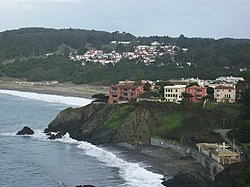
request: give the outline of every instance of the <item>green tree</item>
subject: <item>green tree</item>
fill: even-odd
[[[101,93],[97,94],[92,95],[92,98],[94,98],[96,102],[108,102],[109,97],[105,94]]]
[[[150,91],[151,85],[150,83],[146,82],[143,87],[144,87],[144,91]]]

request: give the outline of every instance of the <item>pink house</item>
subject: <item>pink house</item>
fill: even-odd
[[[126,81],[125,83],[121,83],[116,85],[111,85],[109,89],[109,98],[108,103],[111,104],[117,104],[121,101],[119,100],[128,100],[126,101],[135,100],[140,94],[144,93],[144,89],[143,85],[136,85],[135,82],[131,81]]]
[[[207,94],[207,89],[206,87],[202,87],[194,85],[195,86],[187,87],[185,90],[185,92],[192,95],[192,98],[191,96],[190,101],[195,102],[201,102],[203,97],[205,97]]]

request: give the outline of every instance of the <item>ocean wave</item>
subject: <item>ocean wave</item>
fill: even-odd
[[[157,174],[149,171],[142,167],[137,163],[131,163],[121,159],[111,152],[87,142],[75,140],[69,137],[69,134],[67,134],[61,139],[55,140],[58,141],[66,143],[75,144],[76,144],[78,148],[84,150],[86,155],[92,156],[99,160],[99,161],[104,162],[107,166],[112,167],[116,167],[120,169],[120,174],[124,179],[127,183],[122,186],[138,187],[138,186],[142,187],[155,186],[153,187],[164,186],[160,183],[162,182],[163,175]]]
[[[68,144],[73,144],[77,146],[77,148],[84,150],[84,154],[94,157],[105,164],[110,167],[114,167],[119,168],[119,172],[121,177],[126,181],[126,182],[127,183],[120,186],[133,187],[139,187],[137,186],[144,187],[152,186],[155,187],[162,187],[163,185],[161,184],[163,176],[164,175],[157,174],[149,171],[142,167],[137,163],[131,163],[124,160],[118,157],[113,153],[104,149],[87,142],[82,141],[78,141],[74,139],[70,138],[69,134],[68,133],[60,139],[52,140],[48,140],[47,138],[48,136],[41,130],[35,130],[33,135],[24,135],[37,139],[44,141],[49,141],[54,142],[52,141],[60,142]],[[0,135],[5,136],[19,136],[15,134],[17,133],[3,133]]]
[[[90,103],[91,103],[92,100],[78,97],[62,96],[58,95],[46,94],[40,94],[32,92],[25,92],[10,90],[0,90],[0,94],[4,94],[21,97],[23,98],[36,100],[48,102],[53,103],[57,103],[64,104],[72,106],[84,106]]]

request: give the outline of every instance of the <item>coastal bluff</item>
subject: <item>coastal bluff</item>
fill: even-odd
[[[112,105],[100,103],[92,103],[86,106],[78,108],[68,108],[60,112],[52,122],[48,126],[45,130],[46,133],[53,132],[59,132],[63,135],[69,133],[71,138],[81,141],[87,141],[94,144],[101,144],[125,142],[131,144],[143,145],[144,144],[150,144],[151,137],[157,137],[171,139],[194,144],[201,141],[212,142],[220,141],[221,139],[219,134],[207,129],[210,129],[215,126],[217,122],[221,120],[221,115],[218,115],[218,111],[201,109],[197,107],[186,108],[177,104],[169,103],[141,102],[139,103],[134,102],[117,105]]]
[[[134,145],[141,145],[141,147],[152,144],[152,137],[156,137],[156,141],[160,138],[174,141],[176,140],[188,144],[193,145],[198,142],[218,142],[222,140],[219,134],[214,132],[211,128],[217,128],[216,125],[220,123],[222,117],[221,113],[225,109],[204,109],[201,107],[190,107],[169,103],[141,102],[133,102],[117,105],[111,105],[103,103],[92,103],[86,106],[78,108],[68,108],[60,112],[44,131],[46,133],[56,132],[63,136],[68,132],[71,138],[81,141],[86,141],[95,144],[113,144],[126,143]],[[192,169],[188,168],[189,166],[185,165],[185,169],[181,168],[181,164],[179,169],[180,173],[173,172],[173,179],[169,178],[170,176],[164,173],[165,180],[164,185],[169,186],[198,186],[214,186],[223,187],[222,182],[227,174],[225,169],[221,175],[217,174],[219,171],[212,172],[213,178],[215,175],[215,181],[212,182],[208,175],[195,169],[199,163],[202,165],[203,160],[193,151],[190,158],[190,152],[184,151],[184,156],[177,145],[175,145],[176,150],[171,148],[172,144],[164,148],[180,156],[179,161],[191,158],[196,161],[191,164]],[[168,167],[170,160],[161,159],[161,167]],[[227,118],[234,124],[237,119],[228,115]],[[162,140],[156,143],[160,147],[164,147],[166,143],[162,144]],[[180,183],[177,181],[185,181],[189,184]],[[144,153],[147,149],[143,148]],[[237,175],[235,180],[238,180]],[[201,162],[197,161],[199,158]]]
[[[52,132],[59,132],[64,135],[64,134],[69,133],[71,138],[81,141],[87,141],[94,144],[99,144],[114,143],[125,142],[133,144],[146,144],[150,143],[151,132],[149,124],[151,112],[146,110],[135,109],[135,106],[133,105],[113,106],[105,104],[93,104],[93,103],[86,106],[78,108],[68,108],[60,112],[56,118],[49,124],[47,129],[45,129],[45,133]]]

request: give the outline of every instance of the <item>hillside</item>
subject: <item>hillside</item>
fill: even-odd
[[[138,80],[147,79],[154,80],[176,78],[198,77],[206,79],[213,79],[219,76],[246,76],[250,74],[248,69],[250,65],[250,40],[246,39],[219,39],[219,40],[204,38],[188,38],[182,35],[177,38],[173,38],[166,36],[136,37],[128,33],[112,32],[112,33],[101,31],[74,29],[61,29],[61,30],[41,28],[24,28],[22,29],[0,32],[0,76],[5,76],[15,78],[25,78],[30,81],[40,81],[57,80],[63,82],[70,81],[76,84],[89,83],[105,85],[109,85],[120,80]],[[156,57],[154,62],[144,64],[142,59],[131,60],[127,58],[123,58],[118,62],[114,64],[106,64],[87,62],[70,60],[68,54],[83,54],[88,50],[100,50],[104,52],[108,52],[115,51],[120,53],[133,51],[136,46],[150,45],[156,41],[162,46],[172,46],[174,50],[165,55]],[[112,41],[125,41],[130,44],[116,43],[112,43]],[[162,51],[160,46],[156,47],[157,53],[161,53]]]

